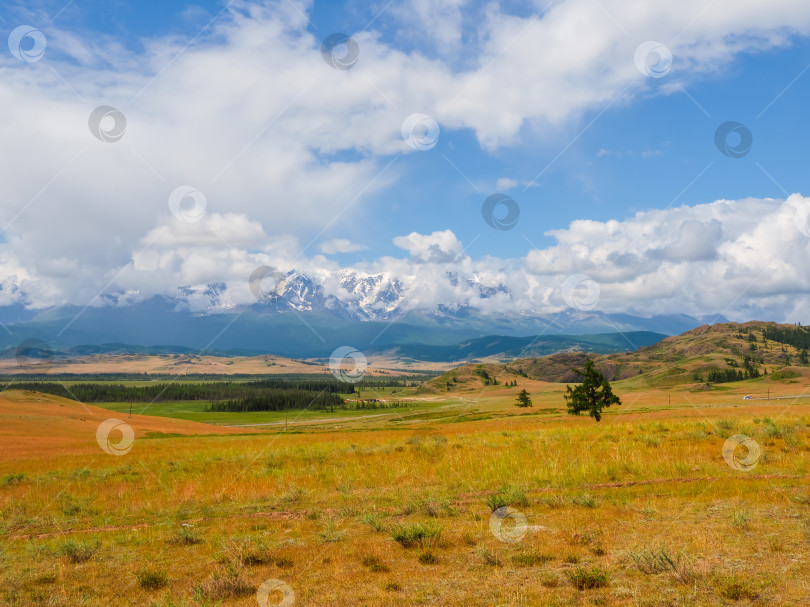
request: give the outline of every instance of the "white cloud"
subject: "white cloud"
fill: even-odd
[[[455,261],[462,254],[463,246],[451,230],[435,231],[429,235],[424,235],[414,232],[406,236],[402,236],[394,238],[394,244],[410,253],[412,259],[417,262],[443,264]]]
[[[327,255],[331,255],[339,253],[349,253],[366,250],[366,246],[354,243],[348,239],[338,238],[321,243],[318,247],[319,251]]]
[[[657,313],[723,313],[730,317],[788,319],[808,306],[800,300],[788,301],[792,294],[810,292],[810,278],[804,270],[806,257],[810,251],[810,239],[801,228],[800,214],[810,207],[810,200],[795,193],[785,201],[767,199],[723,200],[708,204],[639,213],[626,221],[575,221],[567,229],[548,232],[559,241],[555,246],[530,252],[525,259],[527,273],[555,282],[562,274],[583,273],[593,277],[601,286],[600,309]]]
[[[704,0],[653,3],[645,0],[567,0],[545,4],[543,15],[520,17],[504,12],[496,2],[477,8],[479,34],[463,46],[469,60],[463,69],[419,51],[404,52],[386,44],[374,29],[356,34],[362,57],[352,71],[335,70],[322,61],[319,42],[307,29],[308,2],[236,2],[194,46],[175,38],[146,39],[142,55],[126,50],[109,36],[90,37],[46,27],[51,52],[40,63],[23,65],[1,52],[0,158],[0,224],[6,239],[0,246],[0,303],[22,301],[33,307],[88,303],[109,283],[121,292],[166,292],[181,286],[240,277],[259,264],[330,268],[328,260],[307,258],[300,246],[324,226],[345,227],[369,201],[398,180],[397,165],[383,170],[394,153],[412,153],[399,134],[404,117],[417,110],[434,116],[444,129],[471,129],[487,151],[516,142],[528,128],[543,133],[563,127],[590,109],[645,93],[655,84],[637,71],[632,58],[637,44],[653,38],[670,47],[676,62],[665,83],[673,92],[686,77],[721,69],[739,52],[788,44],[791,35],[810,33],[810,5],[804,0],[717,0],[707,7]],[[553,285],[545,277],[572,271],[591,272],[602,282],[605,305],[650,298],[656,291],[669,294],[657,306],[679,308],[674,285],[682,285],[689,309],[721,305],[720,285],[733,291],[765,263],[770,271],[745,292],[747,297],[801,287],[806,280],[794,258],[776,258],[775,235],[752,227],[744,213],[766,214],[777,228],[772,201],[744,201],[648,213],[624,222],[579,222],[553,233],[559,244],[526,257],[526,273],[510,279],[521,306],[554,306]],[[469,261],[452,231],[398,237],[396,244],[410,252],[411,260],[375,261],[381,270],[389,263],[396,274],[421,277],[449,263],[486,281],[506,280],[510,260]],[[409,5],[413,18],[429,25],[438,49],[453,49],[463,37],[465,1],[447,0],[438,4],[415,0]],[[168,196],[184,183],[198,188],[207,198],[207,219],[187,226],[168,223]],[[100,104],[116,105],[128,118],[123,141],[111,145],[92,138],[86,122],[91,111]],[[418,301],[464,298],[462,286],[450,293],[422,285]]]
[[[499,178],[496,183],[496,191],[506,191],[514,188],[519,185],[519,181],[509,178]]]

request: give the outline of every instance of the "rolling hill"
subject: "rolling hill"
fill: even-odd
[[[601,354],[626,351],[653,344],[667,337],[663,334],[647,331],[634,331],[625,333],[609,333],[589,335],[539,335],[523,337],[515,337],[496,335],[473,339],[457,344],[444,346],[413,344],[402,345],[397,348],[396,353],[401,357],[423,361],[440,362],[476,359],[492,357],[509,358],[531,356],[544,356],[564,351],[580,351]]]
[[[522,378],[551,382],[576,382],[579,376],[571,370],[581,367],[588,358],[593,358],[597,367],[610,381],[624,381],[627,387],[689,387],[693,389],[708,389],[741,376],[749,381],[789,381],[797,376],[810,374],[805,348],[810,346],[810,329],[799,326],[755,321],[741,324],[729,323],[706,325],[629,352],[606,354],[582,352],[563,352],[540,357],[521,358],[506,364],[463,365],[430,381],[422,390],[445,390],[447,385],[485,385],[487,376],[496,378],[501,382]]]

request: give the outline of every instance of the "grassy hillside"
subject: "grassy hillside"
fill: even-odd
[[[435,345],[411,344],[397,347],[397,353],[401,357],[423,361],[440,362],[481,359],[492,357],[506,359],[529,356],[543,356],[564,351],[581,351],[600,354],[622,352],[635,349],[640,346],[651,345],[665,338],[665,335],[648,331],[634,331],[625,333],[611,333],[587,335],[552,335],[516,337],[493,335],[469,340],[455,345]]]
[[[598,369],[611,381],[624,380],[625,387],[673,387],[678,386],[705,389],[725,383],[713,380],[717,375],[731,372],[744,374],[747,367],[750,375],[760,374],[759,379],[746,379],[751,382],[794,381],[797,377],[810,375],[810,368],[803,357],[803,343],[810,343],[810,330],[798,326],[754,321],[743,324],[729,323],[703,326],[631,352],[598,355],[582,352],[566,352],[541,357],[520,359],[504,365],[464,365],[432,380],[422,391],[443,390],[486,385],[486,379],[480,375],[482,370],[503,384],[521,377],[548,382],[576,382],[578,377],[571,368],[580,368],[588,358],[593,358]]]

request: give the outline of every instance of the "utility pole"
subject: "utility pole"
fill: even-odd
[[[132,410],[133,402],[134,399],[131,399],[130,404],[129,414],[129,418],[131,418],[132,414]]]

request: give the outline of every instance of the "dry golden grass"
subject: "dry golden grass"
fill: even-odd
[[[239,434],[186,422],[138,418],[135,447],[122,457],[105,454],[94,441],[96,418],[83,416],[81,405],[17,396],[11,412],[0,402],[3,448],[0,454],[0,505],[2,532],[0,603],[11,605],[256,605],[255,589],[267,579],[283,580],[295,593],[295,605],[735,605],[744,604],[803,605],[810,596],[810,488],[810,424],[803,401],[742,401],[745,385],[720,394],[619,390],[625,405],[610,410],[601,423],[564,416],[558,385],[530,382],[535,407],[523,412],[512,405],[518,388],[495,387],[442,395],[457,406],[420,422],[417,416],[399,421],[348,422],[298,433]],[[738,433],[753,437],[763,450],[756,468],[746,473],[727,466],[721,451],[726,438]],[[494,516],[487,502],[496,492],[516,509],[511,516]],[[773,391],[796,395],[806,384],[774,384]],[[394,539],[399,529],[415,539],[406,548]]]
[[[86,374],[115,373],[142,373],[175,375],[194,374],[253,374],[330,373],[329,359],[293,359],[271,355],[238,357],[204,356],[179,354],[148,355],[132,354],[99,354],[90,356],[58,357],[48,360],[47,365],[34,365],[29,369],[21,368],[15,358],[0,359],[0,375],[9,375],[31,373],[63,373]],[[404,362],[393,355],[379,354],[368,358],[367,375],[404,375],[421,371],[451,369],[455,364],[412,361]]]

